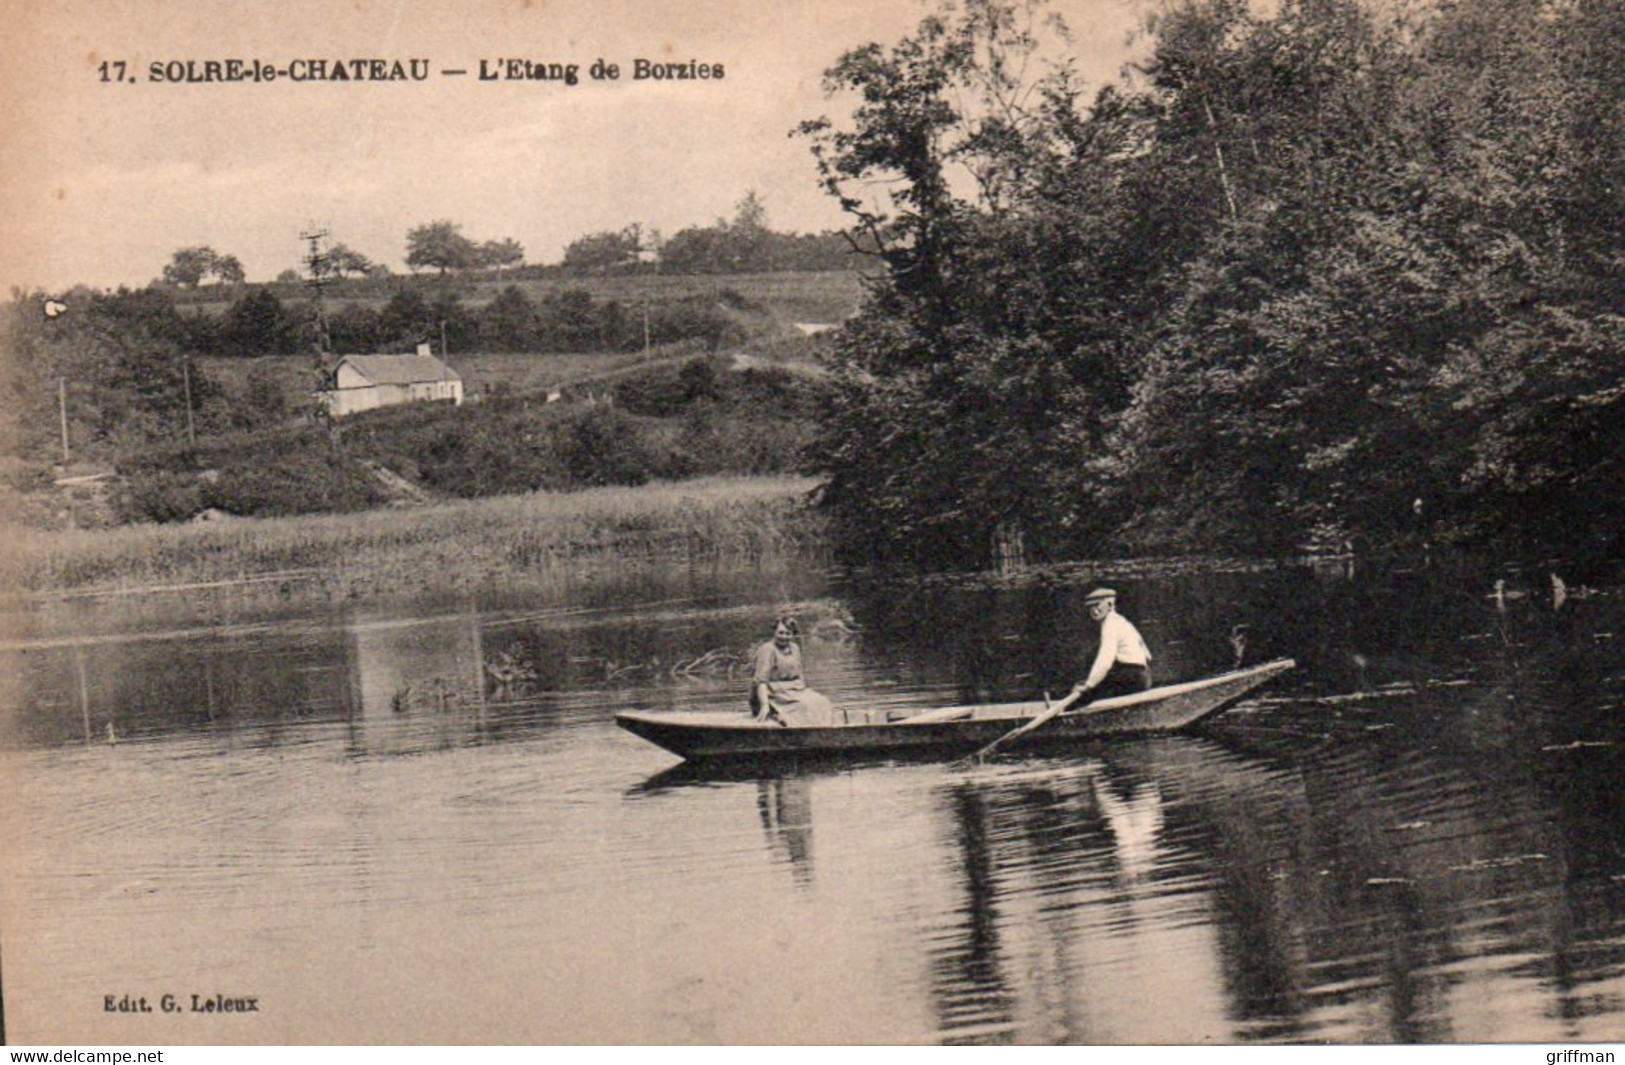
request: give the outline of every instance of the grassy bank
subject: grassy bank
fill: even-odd
[[[372,512],[163,526],[140,525],[95,532],[13,532],[13,549],[0,556],[0,582],[32,594],[65,594],[250,581],[271,576],[285,589],[347,598],[499,585],[514,587],[563,565],[588,561],[771,559],[820,549],[821,520],[806,504],[815,481],[795,477],[721,478],[559,494],[541,493]]]

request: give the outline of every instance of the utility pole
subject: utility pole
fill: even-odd
[[[183,356],[183,376],[186,407],[186,415],[188,442],[189,446],[195,446],[195,432],[192,394],[190,382],[190,356]]]
[[[66,392],[65,377],[59,377],[59,413],[63,464],[67,465],[71,460],[69,442],[68,421],[66,409]]]
[[[325,311],[324,292],[331,270],[331,256],[322,246],[329,234],[328,230],[312,224],[299,234],[300,239],[307,242],[308,250],[305,259],[307,274],[305,284],[312,297],[313,312],[312,329],[312,367],[315,391],[320,394],[329,387],[327,378],[331,356],[331,338]],[[336,449],[338,442],[338,428],[327,405],[319,399],[313,411],[314,417],[327,428],[330,447]]]
[[[650,315],[650,307],[653,296],[653,289],[657,286],[660,275],[661,249],[661,238],[658,230],[651,226],[649,230],[649,237],[645,239],[640,226],[638,234],[639,247],[635,255],[636,261],[641,261],[642,253],[646,250],[651,254],[653,265],[653,280],[649,286],[645,288],[645,298],[643,302],[643,323],[644,355],[649,355],[651,348]]]
[[[307,274],[305,285],[312,295],[314,336],[313,342],[318,374],[324,371],[331,351],[331,339],[325,310],[324,289],[330,283],[331,267],[331,255],[322,247],[329,234],[329,230],[312,226],[300,233],[300,239],[308,242],[308,249],[305,259]]]

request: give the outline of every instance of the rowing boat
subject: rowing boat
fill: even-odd
[[[1043,701],[947,707],[899,718],[877,711],[849,712],[846,722],[828,727],[792,728],[757,721],[745,713],[693,711],[620,713],[615,720],[620,727],[687,760],[706,761],[798,755],[819,756],[923,752],[966,753],[996,739],[1046,710]],[[1018,748],[1100,737],[1184,730],[1230,707],[1248,693],[1296,665],[1288,658],[1207,678],[1096,701],[1066,712],[1021,739]]]

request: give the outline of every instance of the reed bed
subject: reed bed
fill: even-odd
[[[580,562],[658,560],[762,561],[819,551],[823,541],[821,519],[806,502],[817,482],[799,477],[720,477],[692,481],[504,497],[362,513],[61,532],[12,531],[11,549],[0,554],[0,575],[8,587],[36,595],[104,594],[256,582],[353,598],[392,591],[450,589],[513,582]]]

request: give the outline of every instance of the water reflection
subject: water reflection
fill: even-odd
[[[1550,833],[1548,811],[1516,782],[1493,797],[1479,792],[1505,765],[1416,782],[1403,760],[1383,770],[1384,750],[1324,752],[1306,761],[1248,752],[1209,741],[1177,739],[1102,747],[1080,760],[1053,760],[977,773],[934,792],[955,897],[925,932],[937,1038],[943,1042],[1464,1041],[1504,1038],[1532,1026],[1544,1037],[1578,1039],[1618,1030],[1623,946],[1616,917],[1597,907],[1599,889],[1617,905],[1619,892],[1595,881],[1576,885]],[[756,781],[758,808],[771,845],[787,857],[800,884],[810,884],[819,770]],[[1617,813],[1600,837],[1617,853]],[[707,783],[705,774],[691,771],[665,786]],[[795,821],[784,812],[785,795],[794,795]]]
[[[4,826],[20,857],[3,872],[6,897],[27,899],[25,927],[6,927],[7,969],[52,975],[24,981],[24,1031],[50,1042],[50,1018],[75,1018],[75,1030],[129,1043],[132,1031],[83,1008],[101,988],[161,979],[238,979],[283,1004],[275,1039],[1020,1042],[1589,1041],[1625,1034],[1625,597],[1507,575],[1460,573],[1436,559],[1406,571],[1279,566],[1194,573],[1171,568],[1112,575],[1170,678],[1229,668],[1242,626],[1248,660],[1292,653],[1301,669],[1222,718],[1207,735],[1079,747],[1062,756],[1006,758],[968,772],[930,760],[804,763],[716,772],[679,765],[610,724],[619,708],[743,709],[744,682],[730,670],[788,600],[807,618],[809,675],[842,705],[923,708],[949,699],[1022,697],[1063,683],[1090,640],[1079,602],[1097,571],[1023,582],[890,586],[742,573],[581,587],[556,604],[449,601],[406,613],[332,608],[259,617],[241,605],[211,622],[73,613],[7,649],[0,746],[19,797]],[[517,987],[537,1000],[525,1012],[482,1005]],[[772,1012],[746,1006],[770,981],[777,992]],[[183,1042],[197,1031],[138,1032]],[[96,948],[63,958],[66,939]]]
[[[812,862],[812,812],[810,783],[805,777],[776,775],[758,781],[757,803],[762,826],[770,849],[789,865],[795,882],[802,886],[810,885],[813,879]]]
[[[485,732],[486,668],[478,614],[392,622],[384,620],[352,620],[345,628],[349,673],[358,696],[359,711],[348,718],[348,750],[353,754],[384,754],[447,748],[480,742]]]
[[[943,1039],[947,1043],[1007,1041],[1013,1034],[1013,994],[1006,977],[1000,942],[997,901],[1003,893],[999,885],[989,815],[983,795],[975,788],[964,786],[951,789],[949,799],[958,876],[964,894],[959,906],[960,924],[945,931],[944,942],[933,952],[933,998]]]

